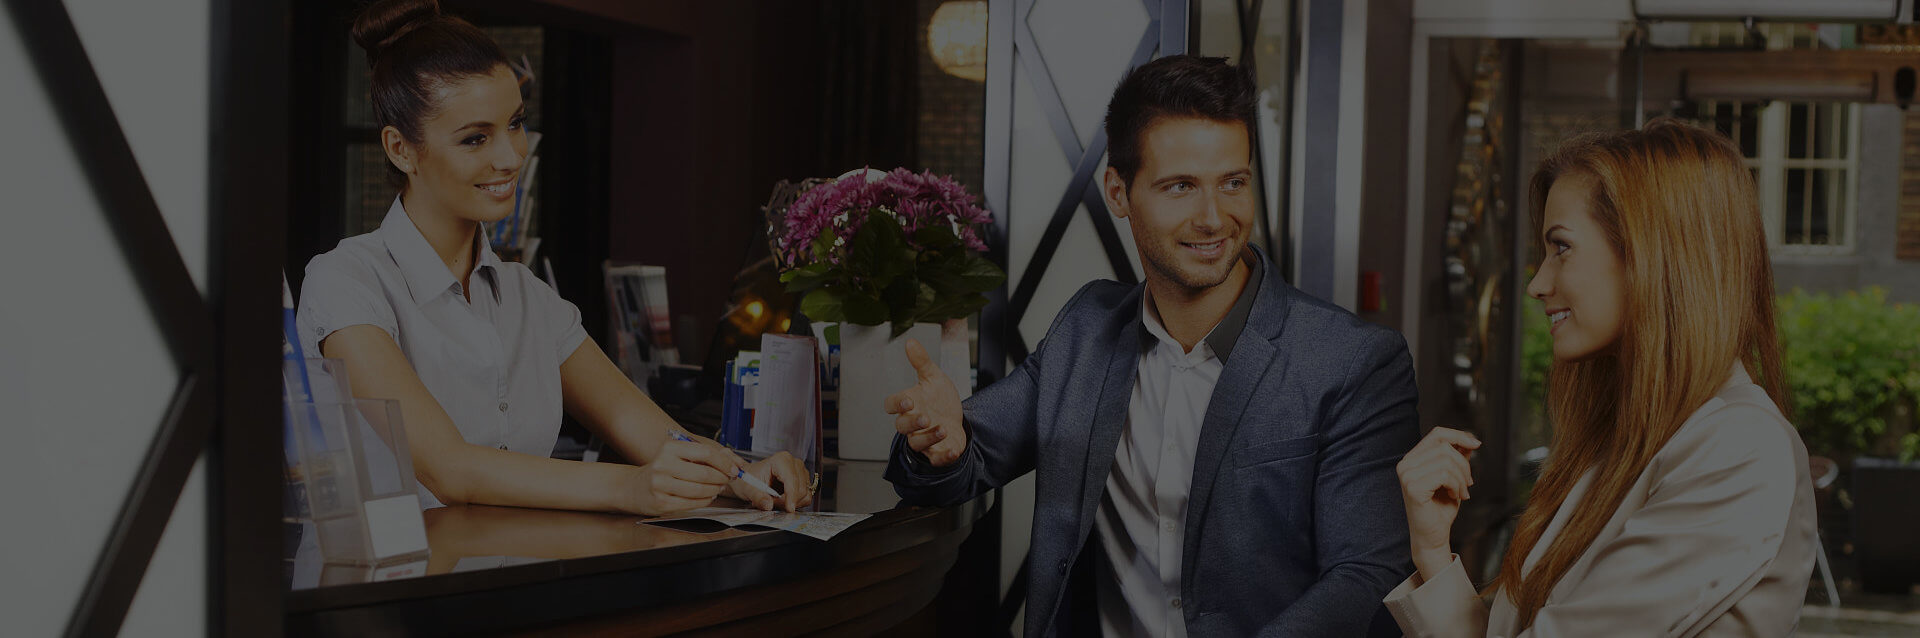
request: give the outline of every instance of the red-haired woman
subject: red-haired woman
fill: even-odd
[[[1554,364],[1547,403],[1554,430],[1549,456],[1485,602],[1449,549],[1449,529],[1473,482],[1466,456],[1480,443],[1468,433],[1436,427],[1398,464],[1417,572],[1384,600],[1403,629],[1413,636],[1786,636],[1794,630],[1814,561],[1815,523],[1806,451],[1788,419],[1774,319],[1773,279],[1753,181],[1738,149],[1721,135],[1672,120],[1658,120],[1637,131],[1591,134],[1568,142],[1532,177],[1532,217],[1547,253],[1527,293],[1543,301],[1552,322]]]

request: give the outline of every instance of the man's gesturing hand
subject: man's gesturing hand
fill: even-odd
[[[911,449],[921,453],[936,467],[945,467],[957,461],[966,448],[967,436],[962,423],[962,407],[955,385],[939,367],[932,362],[923,346],[911,338],[905,344],[908,359],[916,371],[917,381],[914,386],[888,397],[885,401],[885,412],[896,415],[896,430],[906,436]]]

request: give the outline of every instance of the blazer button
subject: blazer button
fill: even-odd
[[[509,409],[509,404],[504,401],[499,403],[498,407],[499,411],[504,412]]]
[[[1059,561],[1057,571],[1061,574],[1066,574],[1068,570],[1069,565],[1069,561],[1064,559]]]

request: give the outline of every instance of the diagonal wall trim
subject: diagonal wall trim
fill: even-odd
[[[1062,196],[1033,254],[1021,276],[1011,301],[1011,312],[1015,323],[1023,318],[1064,234],[1081,202],[1081,195],[1093,182],[1094,172],[1105,152],[1106,142],[1104,131],[1095,133],[1093,145],[1080,158],[1068,187]]]
[[[1160,0],[1142,0],[1142,4],[1149,16],[1154,16],[1157,20],[1161,15],[1161,4]],[[1153,31],[1150,27],[1148,31]]]
[[[1133,264],[1127,254],[1116,228],[1117,225],[1101,194],[1101,183],[1097,179],[1089,182],[1082,194],[1082,200],[1117,281],[1130,285],[1138,283]]]
[[[186,478],[205,445],[206,432],[215,412],[213,390],[191,371],[182,378],[155,435],[154,442],[140,466],[109,535],[100,560],[94,566],[67,626],[67,637],[117,636],[128,608],[137,593],[151,557],[170,518]]]
[[[114,229],[117,243],[127,258],[177,365],[192,370],[210,362],[213,342],[206,306],[171,238],[170,233],[63,4],[38,0],[6,0],[45,91],[59,114],[63,130],[85,168],[89,184]]]
[[[1105,153],[1107,140],[1103,129],[1096,129],[1091,147],[1079,149],[1064,103],[1059,100],[1050,75],[1045,75],[1045,65],[1038,65],[1040,73],[1028,72],[1031,83],[1044,96],[1040,101],[1058,140],[1064,131],[1067,140],[1062,143],[1063,154],[1075,161],[1075,171],[1011,298],[1011,319],[1016,325],[1013,349],[1024,358],[1024,337],[1017,334],[1017,324],[1024,316],[1074,213],[1080,204],[1085,203],[1103,249],[1116,278],[1124,283],[1132,284],[1138,281],[1105,203],[1100,194],[1095,170]],[[1156,18],[1146,26],[1127,66],[1128,72],[1146,63],[1160,46],[1160,20]],[[1024,60],[1028,55],[1016,41],[1016,56]],[[1032,39],[1023,22],[1015,28]]]
[[[1200,7],[1198,3],[1181,0],[1165,0],[1162,10],[1154,13],[1160,24],[1160,35],[1158,39],[1163,56],[1189,53],[1190,39],[1194,35],[1190,26],[1198,23],[1190,19],[1199,12]],[[1150,25],[1149,30],[1154,28]]]
[[[6,0],[7,9],[14,18],[41,85],[59,115],[63,131],[84,168],[91,191],[103,209],[180,373],[180,383],[131,485],[100,556],[94,565],[66,629],[67,636],[113,636],[117,633],[194,463],[206,447],[215,411],[212,388],[217,388],[215,345],[209,309],[188,272],[63,3],[37,0]]]
[[[1038,47],[1037,42],[1025,17],[1032,9],[1035,0],[1023,0],[1022,17],[1015,26],[1015,43],[1016,57],[1027,72],[1033,89],[1038,93],[1037,98],[1049,122],[1049,127],[1061,149],[1062,154],[1069,159],[1076,158],[1084,154],[1063,99]]]

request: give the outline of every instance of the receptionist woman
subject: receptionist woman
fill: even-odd
[[[584,332],[578,310],[520,264],[500,261],[490,249],[482,225],[512,213],[516,179],[526,160],[525,105],[501,48],[474,25],[440,12],[434,0],[386,0],[369,6],[352,29],[372,66],[372,101],[391,175],[402,189],[377,231],[349,238],[308,263],[297,320],[305,351],[344,360],[356,397],[398,399],[425,505],[469,503],[658,514],[704,506],[719,496],[738,497],[764,509],[795,508],[811,502],[810,475],[800,461],[784,453],[750,464],[708,439],[674,440],[679,427],[623,375]],[[550,459],[564,410],[640,466]],[[783,492],[779,500],[734,478],[740,468]]]

